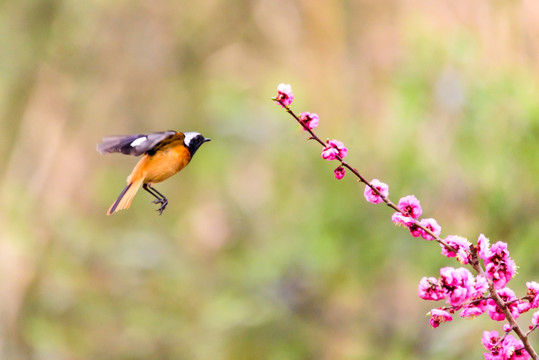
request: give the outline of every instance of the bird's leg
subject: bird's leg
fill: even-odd
[[[154,188],[152,187],[148,184],[143,184],[143,188],[153,196],[157,199],[151,203],[160,204],[160,207],[156,210],[159,211],[160,216],[165,209],[168,204],[168,199]]]

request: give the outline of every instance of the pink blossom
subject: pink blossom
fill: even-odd
[[[331,146],[325,146],[323,150],[321,155],[323,159],[330,160],[335,160],[338,155],[339,151],[335,148]]]
[[[426,218],[428,219],[423,219],[420,221],[420,225],[430,230],[435,235],[439,237],[441,233],[441,228],[437,223],[435,219],[431,218]],[[434,240],[434,237],[433,237],[429,234],[421,229],[421,236],[426,240]]]
[[[481,298],[488,289],[488,284],[486,278],[483,276],[479,275],[475,277],[475,282],[471,293],[470,296],[471,299],[477,299]]]
[[[538,283],[534,281],[530,281],[532,282],[527,282],[526,285],[528,289],[527,294],[528,299],[530,303],[531,308],[538,308],[539,306],[539,283]]]
[[[441,245],[442,249],[441,254],[449,257],[455,257],[460,263],[467,264],[469,261],[470,253],[470,249],[471,243],[466,239],[462,237],[454,235],[449,235],[445,240],[446,243],[457,251],[456,253],[448,249],[443,245]]]
[[[534,327],[538,326],[539,324],[539,311],[535,312],[532,316],[532,318],[531,322]]]
[[[488,277],[493,280],[494,288],[498,289],[506,285],[509,281],[514,275],[516,271],[514,267],[507,268],[505,267],[500,267],[493,263],[488,263],[485,268],[485,272]]]
[[[498,294],[507,305],[507,308],[515,319],[519,317],[520,314],[518,310],[518,302],[516,297],[513,291],[509,288],[504,288],[499,290],[498,289]],[[496,321],[501,321],[505,320],[505,316],[501,308],[500,309],[493,299],[487,299],[487,309],[489,317]]]
[[[482,342],[484,346],[487,350],[492,350],[498,343],[500,339],[497,331],[484,331],[482,339]]]
[[[466,319],[472,319],[477,317],[483,314],[486,310],[486,306],[478,306],[468,305],[461,311],[460,316]]]
[[[449,296],[448,303],[452,306],[460,306],[466,301],[470,299],[474,287],[475,279],[468,269],[464,268],[459,268],[455,269],[451,267],[445,267],[440,270],[440,281],[441,285],[447,292]]]
[[[410,234],[414,237],[420,237],[423,231],[422,229],[418,227],[417,223],[415,223],[410,226],[409,227]]]
[[[339,180],[343,178],[345,174],[346,171],[344,167],[340,166],[334,170],[334,174],[335,178]]]
[[[431,317],[429,321],[430,325],[434,328],[436,328],[443,322],[447,322],[452,320],[452,317],[449,312],[446,311],[441,309],[432,309],[430,313]]]
[[[468,301],[470,302],[463,310],[460,314],[460,316],[468,319],[476,317],[484,313],[487,309],[487,300],[483,298],[485,292],[488,288],[488,284],[484,276],[477,276],[473,285],[470,289]]]
[[[294,98],[292,91],[291,85],[282,83],[280,84],[279,84],[277,88],[278,94],[275,98],[281,106],[286,108],[287,107],[291,104]]]
[[[503,259],[507,257],[509,257],[509,253],[507,249],[508,248],[507,243],[501,242],[503,241],[499,241],[497,242],[491,246],[490,251],[490,257],[495,256],[496,256],[501,259]]]
[[[462,283],[463,277],[467,278],[468,274],[466,273],[467,269],[463,268],[456,269],[452,267],[444,267],[440,269],[440,273],[443,286],[450,288],[457,286]]]
[[[507,333],[511,331],[512,330],[512,326],[509,324],[507,323],[502,326],[502,330]]]
[[[497,307],[494,301],[495,300],[489,299],[491,303],[490,305],[488,300],[487,302],[487,306],[488,314],[490,318],[496,321],[501,321],[505,320],[505,316],[501,310]]]
[[[487,238],[482,234],[481,233],[478,239],[478,254],[481,259],[484,260],[488,259],[491,255],[489,239]]]
[[[315,113],[306,112],[302,112],[300,115],[300,121],[303,125],[303,130],[306,131],[306,128],[310,129],[314,129],[318,126],[319,122],[319,116]]]
[[[412,195],[408,195],[400,199],[397,206],[402,212],[406,216],[413,217],[411,218],[417,219],[422,215],[422,209],[419,202],[416,197]]]
[[[392,221],[397,225],[408,227],[408,228],[413,225],[418,221],[410,217],[408,217],[399,212],[395,212],[392,216]]]
[[[347,149],[342,142],[335,140],[330,140],[326,142],[327,144],[324,148],[321,155],[323,159],[330,160],[335,160],[338,156],[341,160],[342,159],[347,156]]]
[[[421,280],[418,286],[418,296],[425,300],[430,300],[437,301],[445,298],[448,296],[447,291],[441,285],[438,279],[433,277],[425,277],[421,279]]]
[[[491,246],[490,251],[490,256],[485,259],[485,273],[488,278],[492,280],[495,287],[497,289],[503,288],[516,273],[516,263],[510,258],[506,243],[499,241]]]
[[[531,308],[531,307],[530,303],[526,302],[523,300],[518,300],[517,303],[517,309],[520,314],[524,313],[530,310]]]
[[[382,195],[383,196],[386,197],[389,195],[389,188],[387,184],[383,183],[377,179],[374,179],[370,182],[371,186],[372,186],[378,190],[382,196],[379,195],[375,193],[372,189],[372,188],[367,185],[365,186],[364,195],[367,201],[374,204],[378,204],[382,202],[383,202]]]

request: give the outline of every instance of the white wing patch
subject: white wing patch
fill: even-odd
[[[132,142],[131,142],[130,146],[133,147],[135,147],[139,145],[147,140],[147,137],[145,136],[143,137],[141,137],[136,139]]]

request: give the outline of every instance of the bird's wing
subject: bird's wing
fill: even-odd
[[[101,143],[97,144],[96,150],[102,154],[118,152],[124,154],[138,156],[152,149],[155,145],[169,137],[173,136],[177,132],[173,131],[166,131],[162,132],[158,132],[145,135],[138,134],[136,135],[112,136],[103,138]]]

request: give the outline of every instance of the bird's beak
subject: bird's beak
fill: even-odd
[[[204,142],[212,141],[211,140],[211,138],[205,138]]]

